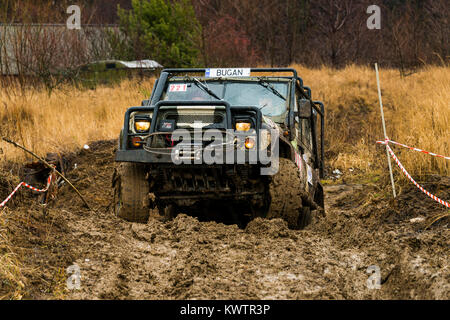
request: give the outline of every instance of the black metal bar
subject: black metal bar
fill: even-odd
[[[305,91],[306,91],[309,98],[310,100],[312,97],[312,92],[310,87],[305,86],[303,87]]]
[[[156,79],[154,86],[153,86],[151,94],[149,98],[149,102],[151,102],[151,98],[152,98],[154,94],[156,89],[158,86],[159,79]]]
[[[261,129],[262,117],[262,113],[260,109],[258,107],[254,106],[231,106],[231,110],[250,110],[255,112],[257,116],[256,122],[257,120],[257,125],[256,129],[258,130]]]
[[[314,164],[315,169],[320,168],[320,161],[317,146],[317,129],[316,118],[313,112],[311,114],[310,120],[311,124],[313,149],[315,161],[315,166]]]
[[[318,104],[321,108],[321,158],[320,173],[322,179],[324,176],[324,140],[325,112],[325,108],[323,103],[319,101],[314,101],[314,104]]]
[[[296,81],[293,81],[291,87],[291,94],[289,106],[288,119],[289,139],[291,142],[293,139],[293,133],[295,125],[295,114],[294,105],[296,97],[295,92],[296,85]]]
[[[150,105],[154,105],[156,102],[160,101],[165,88],[165,85],[169,76],[169,73],[163,71],[161,74],[160,78],[159,78],[157,83],[155,84],[156,88],[153,92],[151,99]]]
[[[303,96],[305,98],[311,101],[312,103],[312,99],[311,88],[306,86],[303,86],[303,82],[300,77],[299,79],[298,77],[299,83],[298,88]],[[316,108],[318,112],[320,110]]]
[[[261,129],[262,119],[262,113],[260,109],[254,106],[233,106],[232,105],[231,110],[251,110],[255,112],[256,112],[256,126],[257,140],[256,138],[257,144],[257,150],[261,150],[260,149],[261,140],[259,134]],[[258,155],[258,162],[259,160],[259,153]],[[229,128],[234,129],[232,126]]]
[[[312,101],[311,99],[312,105],[312,106],[318,113],[320,115],[323,117],[324,117],[324,110],[325,110],[322,102],[318,101]],[[317,104],[321,106],[321,108],[319,108],[315,105]]]
[[[131,113],[135,112],[144,111],[152,112],[155,108],[147,106],[142,106],[140,107],[132,107],[127,110],[125,114],[124,124],[123,131],[124,129],[123,135],[123,139],[121,147],[122,150],[128,149],[126,148],[128,141],[130,127],[129,129],[129,122]]]

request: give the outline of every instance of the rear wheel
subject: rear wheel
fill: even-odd
[[[142,165],[131,163],[121,163],[118,168],[116,168],[113,179],[114,193],[114,210],[116,215],[121,218],[131,222],[146,223],[148,220],[150,213],[149,184],[144,167]]]
[[[280,157],[279,162],[279,172],[273,176],[269,188],[270,203],[267,215],[266,217],[270,219],[279,218],[284,219],[288,224],[289,228],[294,229],[304,228],[311,221],[310,217],[311,215],[309,207],[303,207],[302,202],[302,195],[303,193],[301,179],[298,169],[294,162]]]

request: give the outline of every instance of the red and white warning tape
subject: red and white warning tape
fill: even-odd
[[[377,143],[381,144],[386,145],[387,148],[392,157],[402,171],[412,183],[424,193],[431,198],[441,204],[449,208],[450,208],[450,203],[447,202],[437,197],[426,190],[415,181],[403,166],[392,150],[388,144],[389,142],[393,142],[388,139],[385,140],[387,141],[377,141]]]
[[[382,144],[386,144],[390,143],[407,148],[411,150],[419,152],[433,156],[441,158],[448,160],[450,160],[450,157],[437,154],[420,149],[408,146],[391,140],[387,139],[383,142],[384,141],[377,141],[377,143]]]
[[[26,182],[21,182],[7,198],[1,203],[0,204],[0,208],[4,207],[8,201],[12,198],[17,191],[23,186],[32,190],[38,192],[42,193],[47,192],[51,184],[52,180],[53,174],[49,174],[51,175],[47,178],[47,185],[45,189],[40,190],[25,183]]]

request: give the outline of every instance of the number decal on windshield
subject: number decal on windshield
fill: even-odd
[[[187,84],[171,84],[169,87],[169,92],[186,92],[187,90]]]

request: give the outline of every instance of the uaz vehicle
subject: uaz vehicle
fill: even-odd
[[[311,220],[313,211],[324,207],[324,195],[320,179],[323,175],[324,165],[324,105],[311,99],[311,91],[293,69],[167,69],[162,71],[149,100],[144,100],[141,106],[128,109],[125,115],[124,126],[120,134],[116,161],[120,163],[113,177],[115,211],[118,216],[132,222],[147,222],[151,209],[158,209],[160,214],[169,220],[181,212],[208,218],[218,214],[243,224],[257,217],[286,219],[290,228],[304,228]],[[207,154],[217,161],[206,161],[203,157]]]

